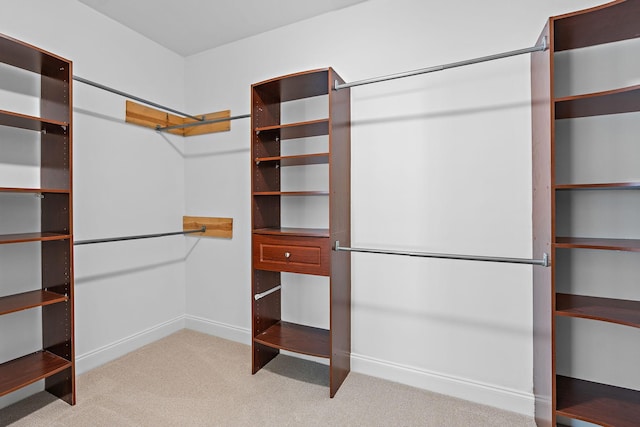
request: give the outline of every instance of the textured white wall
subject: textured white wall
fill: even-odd
[[[531,252],[530,76],[528,55],[352,89],[352,246],[519,257],[542,256]],[[531,267],[524,266],[353,254],[352,369],[528,414],[533,412],[532,381],[532,330]],[[549,16],[597,5],[599,1],[537,2],[490,1],[486,2],[454,1],[448,2],[374,0],[189,57],[186,62],[186,103],[194,111],[231,108],[232,115],[250,112],[250,84],[289,73],[331,66],[349,82],[532,46]],[[186,149],[186,202],[188,212],[216,210],[234,217],[234,240],[229,242],[201,242],[187,261],[187,317],[193,327],[250,343],[250,196],[249,120],[234,122],[230,133],[189,139]],[[289,301],[312,301],[327,308],[319,283],[294,294]],[[285,300],[283,310],[295,316],[296,311]]]
[[[184,205],[184,163],[181,138],[164,135],[124,123],[125,98],[76,82],[74,88],[74,226],[76,240],[177,230],[181,230]],[[185,303],[184,273],[185,241],[183,237],[75,247],[76,302],[76,354],[79,373],[183,326]],[[172,53],[73,0],[22,0],[3,2],[0,23],[0,32],[70,59],[75,63],[73,74],[180,109],[184,104],[184,59]],[[39,186],[36,143],[22,140],[32,137],[28,132],[18,142],[15,130],[3,127],[0,131],[0,186]],[[18,284],[39,287],[39,265],[37,244],[2,245],[0,256],[0,295],[16,292]],[[0,317],[0,362],[40,349],[39,310],[35,309]],[[7,74],[2,74],[2,98],[0,108],[38,115],[38,82],[34,85],[22,74],[9,79],[21,83],[16,86],[6,84]],[[16,201],[2,198],[2,220],[30,231],[38,230],[38,218],[18,217],[4,209]],[[1,407],[37,389],[37,385],[0,399]],[[35,198],[11,196],[24,204]],[[32,277],[24,280],[24,268]]]

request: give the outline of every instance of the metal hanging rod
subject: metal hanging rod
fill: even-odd
[[[203,120],[198,122],[182,124],[163,127],[159,125],[156,126],[156,131],[167,131],[175,129],[185,128],[215,123],[229,121],[238,119],[249,118],[251,117],[251,114],[243,114],[245,115],[231,116],[233,117],[220,118],[208,120]]]
[[[538,265],[546,267],[550,267],[550,262],[548,254],[544,253],[542,259],[532,259],[516,258],[464,255],[439,253],[413,252],[363,248],[339,247],[339,241],[336,241],[333,249],[337,251],[342,251],[399,255],[432,258],[479,261],[505,263],[527,264]]]
[[[74,241],[74,245],[84,245],[97,243],[101,243],[121,241],[143,239],[177,235],[181,235],[204,232],[206,231],[206,226],[202,226],[200,229],[190,230],[186,230],[178,232],[174,232],[151,234],[119,237],[88,240]]]
[[[203,117],[199,117],[188,114],[147,100],[118,90],[83,78],[78,76],[74,75],[73,80],[113,93],[117,94],[124,97],[129,98],[148,105],[170,112],[186,117],[199,121],[204,121]]]
[[[278,285],[273,288],[264,292],[260,293],[254,295],[254,300],[256,300],[256,301],[265,297],[281,289],[282,285]]]
[[[385,81],[438,71],[458,67],[509,57],[529,53],[546,50],[548,48],[546,38],[544,38],[541,44],[532,47],[491,55],[462,61],[425,68],[412,71],[394,74],[342,84],[335,80],[334,87],[335,90]]]

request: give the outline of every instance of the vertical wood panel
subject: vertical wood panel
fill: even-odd
[[[539,257],[544,253],[551,254],[553,263],[555,254],[551,253],[552,208],[551,193],[552,157],[551,151],[552,139],[552,91],[551,51],[535,52],[531,56],[532,100],[532,141],[533,225],[533,257]],[[533,371],[534,377],[535,417],[539,426],[555,426],[553,398],[553,385],[554,371],[552,346],[553,340],[553,296],[551,267],[533,266],[533,294],[534,362]],[[552,40],[549,29],[551,25],[547,24],[541,34],[538,43],[545,37]]]
[[[330,124],[330,221],[331,242],[340,241],[343,246],[350,246],[350,186],[351,149],[350,144],[350,88],[337,91],[329,90]],[[351,253],[331,251],[331,285],[330,293],[331,315],[330,323],[331,339],[330,396],[333,397],[350,371],[351,337]],[[333,87],[335,79],[344,84],[343,79],[331,68],[328,77],[328,88]]]

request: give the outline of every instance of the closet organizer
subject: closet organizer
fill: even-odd
[[[39,114],[35,116],[0,109],[0,127],[17,129],[9,134],[36,133],[38,147],[32,151],[40,153],[39,165],[40,187],[0,187],[0,199],[4,209],[15,206],[9,218],[3,218],[0,240],[3,250],[13,251],[17,254],[28,253],[40,260],[23,260],[28,264],[39,263],[41,267],[40,283],[31,283],[32,275],[25,271],[23,280],[6,284],[9,289],[21,289],[16,293],[7,294],[5,289],[0,288],[0,322],[17,312],[25,310],[41,310],[41,350],[0,363],[0,397],[43,379],[47,391],[71,404],[75,404],[75,388],[72,223],[72,87],[71,83],[72,63],[66,59],[0,34],[0,61],[13,68],[5,70],[30,82],[35,76],[40,82],[40,95]],[[33,218],[40,215],[40,224],[25,233],[20,217]],[[8,149],[4,146],[0,151],[1,162],[10,163],[14,157],[6,156]],[[37,196],[39,208],[32,203],[25,203],[24,198]],[[21,245],[31,245],[27,251]],[[38,214],[31,211],[38,208]]]
[[[534,384],[536,420],[539,426],[569,425],[575,419],[600,425],[633,427],[640,425],[640,288],[638,284],[640,257],[640,140],[640,60],[640,0],[610,2],[598,7],[550,18],[540,37],[549,40],[549,51],[532,54],[533,210],[533,252],[551,252],[551,269],[533,267],[534,308]]]
[[[252,177],[252,261],[253,269],[252,292],[252,370],[254,374],[283,350],[329,359],[330,397],[334,395],[350,371],[351,279],[350,254],[331,251],[331,241],[350,242],[350,90],[332,91],[334,81],[343,82],[333,69],[327,68],[284,76],[252,85],[251,165]],[[324,329],[281,320],[282,272],[329,277],[329,329]],[[328,167],[328,181],[322,189],[300,188],[284,179],[291,168],[314,168],[321,165]],[[305,203],[322,198],[326,228],[313,228],[305,223],[292,226],[286,222],[292,211],[304,212]],[[298,111],[312,110],[318,99],[321,104],[319,117],[286,117],[287,106],[296,103]],[[317,147],[311,151],[304,149],[310,146]],[[320,138],[319,144],[309,141]]]

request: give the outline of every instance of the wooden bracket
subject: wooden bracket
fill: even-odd
[[[233,222],[233,218],[203,217],[183,216],[183,231],[198,229],[205,225],[206,231],[203,233],[194,233],[189,235],[213,237],[232,238]]]
[[[185,118],[126,100],[126,122],[155,129],[158,126],[163,127],[193,123],[198,121],[190,118]],[[230,121],[219,122],[178,129],[168,130],[167,132],[178,135],[189,136],[226,131],[230,131]],[[215,112],[201,115],[205,121],[230,117],[230,110],[222,110],[224,111]]]

